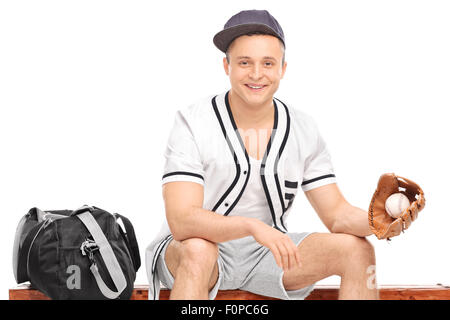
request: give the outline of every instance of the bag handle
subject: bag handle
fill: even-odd
[[[127,282],[117,259],[112,248],[100,227],[95,219],[88,210],[82,213],[77,212],[77,216],[86,227],[92,236],[98,248],[113,282],[117,289],[117,292],[110,290],[102,278],[94,261],[90,267],[90,269],[100,290],[104,296],[110,299],[116,299],[127,286]]]
[[[126,240],[130,248],[130,252],[136,272],[137,272],[140,267],[141,263],[138,244],[134,230],[133,226],[128,218],[125,217],[120,214],[116,213],[115,212],[116,220],[118,217],[122,221],[125,228],[125,232]]]
[[[90,212],[94,210],[94,208],[90,206],[86,205],[84,205],[79,208],[75,210],[73,210],[71,214],[70,215],[70,216],[74,216],[84,212],[88,211]]]

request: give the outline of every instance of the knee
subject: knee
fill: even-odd
[[[194,266],[198,267],[211,268],[214,264],[218,257],[218,247],[215,243],[199,238],[193,238],[182,241],[181,249],[181,253],[180,257],[181,259],[180,263],[185,266],[194,267]]]
[[[345,255],[346,259],[350,262],[366,265],[375,265],[375,251],[373,246],[367,239],[351,235],[347,235],[344,244]]]

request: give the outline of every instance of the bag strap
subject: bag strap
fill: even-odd
[[[129,246],[131,252],[130,252],[134,267],[135,267],[135,271],[137,272],[141,265],[141,263],[138,244],[134,230],[133,226],[128,218],[125,217],[120,214],[116,213],[115,212],[116,220],[117,218],[121,219],[125,228],[125,232],[126,240]]]
[[[127,286],[127,282],[117,259],[112,248],[100,227],[95,219],[88,210],[82,213],[76,215],[86,227],[92,236],[98,248],[113,282],[117,289],[117,292],[108,288],[98,271],[97,265],[93,262],[90,269],[95,278],[95,279],[100,290],[104,296],[110,299],[116,299]]]

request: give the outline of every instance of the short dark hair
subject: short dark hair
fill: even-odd
[[[259,31],[254,31],[244,34],[245,35],[249,36],[256,35],[272,35],[267,33]],[[283,42],[279,39],[278,39],[281,45],[283,50],[282,65],[284,65],[285,59],[285,46]],[[225,54],[226,54],[226,58],[228,63],[230,62],[229,53],[229,49],[234,40],[233,40],[228,47]]]

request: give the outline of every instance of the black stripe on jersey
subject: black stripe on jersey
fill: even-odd
[[[228,91],[225,96],[225,102],[227,111],[234,130],[245,156],[247,162],[248,172],[246,176],[246,179],[242,188],[236,199],[228,209],[225,214],[225,216],[228,215],[238,202],[242,195],[246,187],[250,177],[251,167],[249,161],[249,157],[246,149],[239,132],[232,113],[228,98],[229,91]]]
[[[294,198],[294,194],[290,193],[285,193],[285,198],[286,200],[290,200]]]
[[[163,175],[162,179],[163,179],[169,176],[178,175],[187,175],[196,177],[201,179],[204,180],[203,176],[202,176],[199,174],[189,172],[181,171],[177,171],[175,172],[171,172]]]
[[[294,182],[286,180],[285,181],[285,187],[290,188],[297,188],[298,186],[298,182]]]
[[[269,139],[264,156],[262,160],[260,174],[263,187],[268,203],[272,218],[274,225],[275,228],[280,231],[283,232],[278,226],[276,222],[276,217],[273,205],[267,185],[267,184],[264,173],[266,160],[271,148],[272,142],[275,136],[277,129],[276,131],[278,124],[278,111],[276,106],[274,103],[274,123],[273,128],[270,139]]]
[[[303,180],[302,186],[306,185],[313,182],[323,179],[332,177],[336,177],[335,176],[334,174],[330,174],[326,175],[320,176],[319,177],[312,179],[304,181]]]
[[[218,110],[216,102],[216,97],[218,96],[215,96],[212,100],[213,109],[217,118],[225,139],[226,139],[228,145],[231,152],[232,153],[236,168],[236,174],[234,179],[232,183],[226,191],[212,209],[214,213],[235,186],[239,178],[241,169],[234,149],[230,141],[227,137],[227,133],[223,123],[222,119]]]
[[[277,172],[278,162],[286,145],[290,130],[290,117],[289,112],[287,107],[281,100],[277,99],[278,101],[282,103],[286,113],[286,131],[281,145],[279,151],[275,164],[275,172]],[[283,221],[283,217],[288,208],[285,207],[282,193],[277,173],[275,175],[276,183],[280,200],[280,201],[282,205],[282,213],[280,217],[280,222],[283,227],[287,232],[287,229]]]

